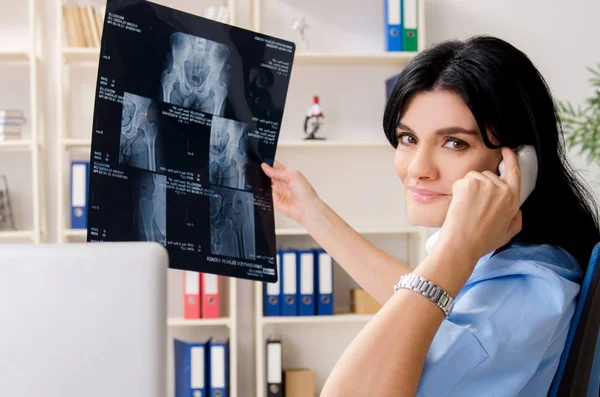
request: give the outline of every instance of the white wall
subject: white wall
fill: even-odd
[[[492,34],[508,40],[528,54],[544,75],[557,98],[579,103],[592,92],[587,86],[586,66],[600,61],[597,45],[600,29],[597,19],[600,14],[600,3],[594,0],[551,1],[545,0],[437,0],[426,0],[427,23],[426,34],[428,45],[449,38],[464,38],[472,34]],[[331,138],[383,138],[379,127],[384,98],[383,78],[395,70],[389,67],[341,67],[329,66],[321,70],[313,66],[294,67],[282,134],[283,138],[301,138],[302,114],[310,103],[313,94],[321,94],[327,123],[324,133]],[[314,49],[349,50],[354,43],[360,50],[382,50],[383,44],[378,23],[383,11],[382,0],[327,0],[299,2],[290,0],[265,0],[265,18],[274,17],[277,10],[308,16]],[[56,78],[59,59],[56,36],[57,0],[42,0],[44,41],[42,67],[43,99],[48,151],[44,172],[51,242],[56,239],[56,187],[61,184],[55,178],[57,136],[55,98],[57,94]],[[252,284],[242,280],[239,293],[240,331],[240,390],[254,390],[253,336]],[[330,173],[306,166],[306,171],[319,191],[323,193],[345,217],[362,226],[374,219],[360,215],[366,212],[355,212],[348,202],[361,203],[363,199],[354,197],[350,184],[345,185],[348,197],[336,197],[331,189]],[[2,153],[0,172],[9,169],[12,181],[28,174],[27,163],[22,163],[18,156]],[[596,197],[600,197],[600,166],[590,166],[581,158],[573,156],[574,162],[595,189]],[[382,178],[393,178],[389,170],[374,169],[368,162],[346,178],[359,187],[363,178],[373,178],[374,173],[383,173]],[[13,94],[10,81],[0,81],[1,105],[6,106]],[[77,103],[85,117],[91,117],[93,91],[88,91],[90,96]],[[380,209],[380,217],[392,210],[396,220],[401,218],[401,203],[395,209],[387,203],[370,210]],[[330,363],[341,353],[340,347],[323,344],[322,353],[330,355]],[[271,24],[273,30],[289,36],[289,22]],[[336,34],[320,42],[319,22]],[[318,328],[310,337],[308,333],[300,335],[306,343],[316,343],[320,340]],[[11,40],[5,30],[13,31],[19,27],[1,25],[2,44]],[[280,155],[297,165],[310,157],[299,158],[282,151]],[[25,213],[28,204],[27,200],[16,203],[18,216]],[[381,238],[375,242],[386,247],[399,249],[392,241]],[[11,0],[0,0],[3,11],[16,7]],[[27,184],[21,184],[13,189],[15,194],[26,195]],[[249,15],[241,13],[237,16],[244,27],[249,27]],[[398,194],[399,185],[389,186],[387,193]],[[333,16],[337,8],[350,14],[343,17]],[[17,105],[28,99],[18,94],[14,99]],[[345,44],[340,45],[341,38],[356,31]],[[248,1],[236,0],[244,10],[248,10]],[[12,67],[0,66],[5,77]],[[338,95],[342,89],[349,89],[350,94]],[[90,120],[78,120],[85,124]]]
[[[587,82],[590,75],[585,68],[600,62],[600,54],[597,50],[600,27],[596,19],[600,13],[600,2],[593,0],[558,1],[554,0],[530,0],[526,1],[512,0],[495,1],[487,0],[449,0],[437,1],[427,0],[427,30],[428,44],[435,43],[450,38],[465,38],[471,35],[480,34],[495,35],[510,42],[529,56],[546,80],[556,99],[570,101],[575,104],[582,104],[585,97],[594,95]],[[577,155],[577,151],[571,151],[570,159],[586,180],[593,186],[596,197],[600,197],[600,166],[591,165]]]

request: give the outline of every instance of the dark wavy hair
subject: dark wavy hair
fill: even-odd
[[[423,91],[448,90],[458,94],[474,116],[485,145],[490,148],[505,146],[515,148],[523,144],[533,145],[537,152],[539,169],[535,189],[521,208],[523,216],[523,230],[513,238],[525,243],[548,244],[562,247],[576,259],[585,271],[594,245],[600,241],[600,229],[598,223],[598,209],[588,186],[578,179],[565,156],[565,146],[562,128],[555,104],[545,80],[527,56],[510,44],[500,39],[486,36],[475,36],[465,41],[451,40],[432,46],[416,56],[401,72],[387,103],[383,118],[383,128],[388,140],[395,149],[398,145],[396,127],[405,105],[414,94]],[[489,140],[488,132],[501,144],[497,147]]]

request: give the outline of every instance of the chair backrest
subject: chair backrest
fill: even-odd
[[[564,349],[562,353],[559,365],[548,394],[549,397],[595,397],[599,396],[600,380],[600,342],[599,338],[600,316],[600,290],[599,285],[600,269],[600,241],[593,249],[577,300],[576,308],[574,313]]]

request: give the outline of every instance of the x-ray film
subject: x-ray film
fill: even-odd
[[[143,0],[108,0],[101,44],[93,123],[88,215],[87,242],[152,241],[164,245],[169,253],[170,267],[267,282],[277,282],[274,212],[270,179],[260,170],[261,161],[273,164],[295,51],[294,43],[200,17]]]

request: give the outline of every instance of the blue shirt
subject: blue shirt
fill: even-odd
[[[489,253],[478,261],[471,276],[456,298],[453,310],[441,325],[428,352],[416,397],[468,397],[472,396],[499,397],[529,397],[546,396],[557,368],[566,339],[583,275],[581,268],[575,258],[561,248],[548,245],[529,245],[513,243],[505,250],[493,255]]]

